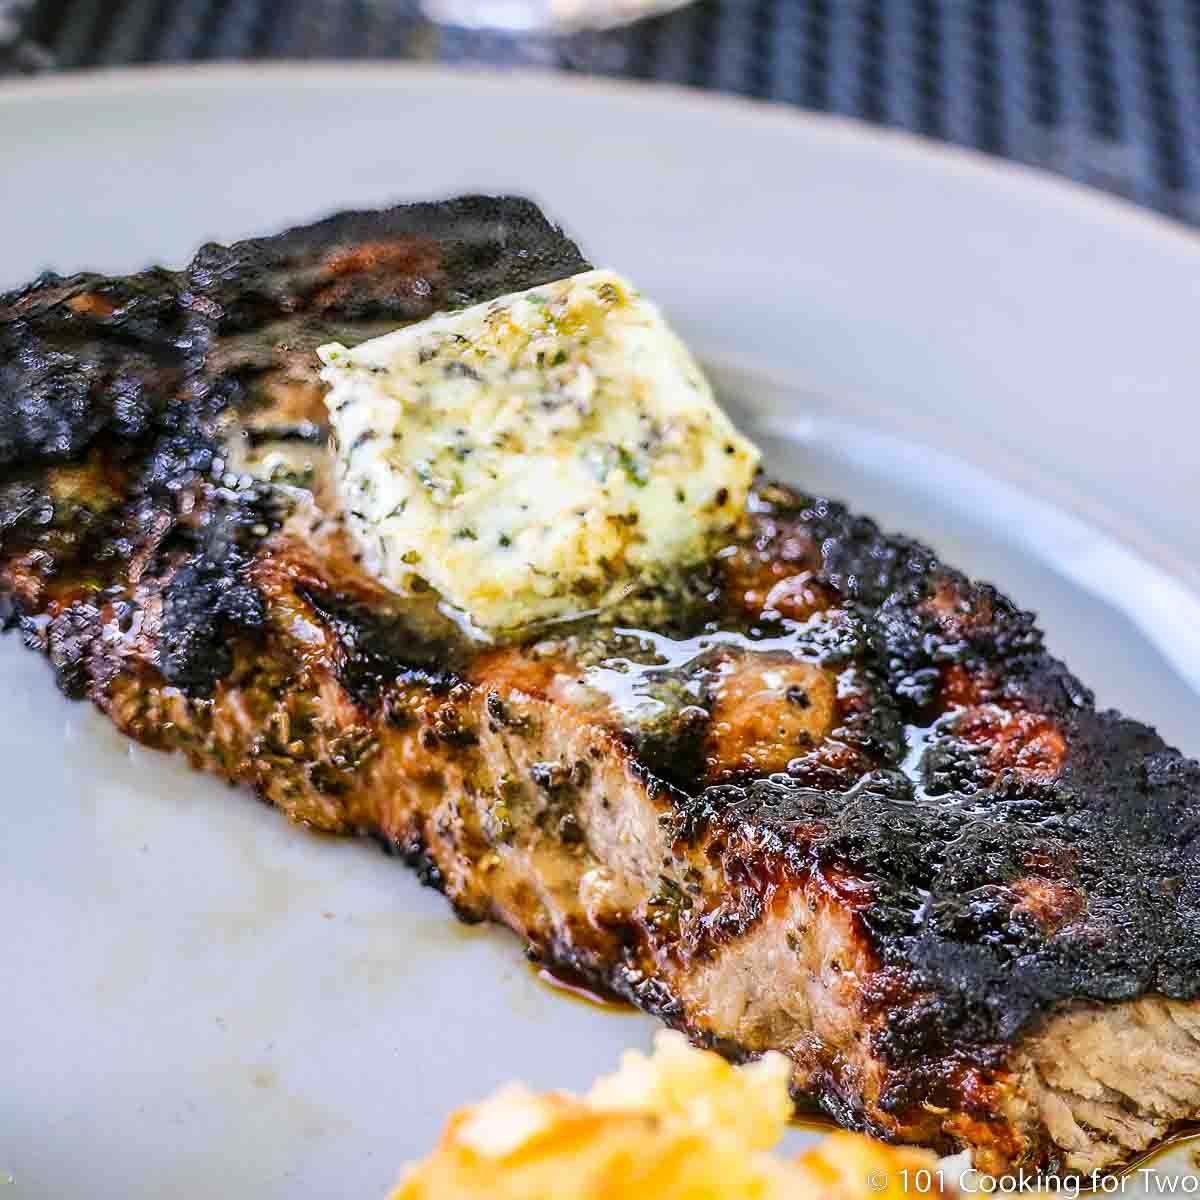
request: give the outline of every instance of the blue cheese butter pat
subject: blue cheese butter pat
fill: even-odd
[[[591,271],[399,329],[350,349],[333,343],[320,350],[337,450],[338,484],[346,517],[373,573],[400,593],[429,585],[486,631],[500,631],[610,605],[642,584],[658,582],[703,557],[738,524],[760,456],[719,408],[701,369],[655,308],[621,277],[609,271]]]

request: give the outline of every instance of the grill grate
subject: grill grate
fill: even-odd
[[[689,8],[618,31],[558,39],[521,37],[434,28],[421,20],[415,0],[42,0],[31,5],[23,61],[40,66],[39,49],[62,69],[141,63],[257,58],[407,58],[447,62],[556,66],[564,70],[689,84],[845,114],[1041,166],[1200,225],[1200,0],[703,0]]]

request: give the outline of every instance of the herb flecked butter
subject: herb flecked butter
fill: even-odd
[[[653,305],[612,271],[592,271],[408,326],[350,349],[335,344],[321,348],[343,504],[371,569],[388,585],[403,592],[418,576],[485,630],[503,630],[610,604],[635,587],[703,557],[739,522],[759,455],[720,409],[699,366]]]

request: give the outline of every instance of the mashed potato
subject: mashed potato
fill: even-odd
[[[934,1156],[920,1151],[892,1148],[860,1136],[836,1132],[800,1157],[788,1161],[768,1153],[783,1135],[792,1108],[788,1093],[789,1063],[782,1055],[770,1054],[748,1067],[734,1068],[717,1055],[691,1048],[680,1034],[661,1033],[652,1057],[628,1051],[617,1073],[600,1079],[584,1098],[562,1093],[538,1094],[520,1084],[509,1085],[488,1100],[453,1114],[433,1155],[408,1169],[390,1200],[778,1200],[812,1197],[833,1200],[899,1200],[905,1193],[903,1172],[934,1167]]]

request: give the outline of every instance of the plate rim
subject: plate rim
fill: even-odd
[[[937,140],[896,127],[877,125],[846,115],[812,110],[785,102],[709,90],[678,83],[571,74],[551,68],[464,67],[399,60],[392,62],[340,59],[314,61],[283,59],[261,62],[179,63],[81,69],[0,82],[0,116],[26,102],[47,98],[70,99],[230,86],[269,90],[285,84],[359,85],[398,90],[431,86],[460,91],[475,89],[509,90],[513,86],[605,96],[617,101],[713,116],[836,140],[849,139],[893,156],[992,179],[996,184],[1042,192],[1045,200],[1079,205],[1095,217],[1126,225],[1129,232],[1173,242],[1176,249],[1200,256],[1200,232],[1164,213],[1029,162],[997,157],[964,145]]]

